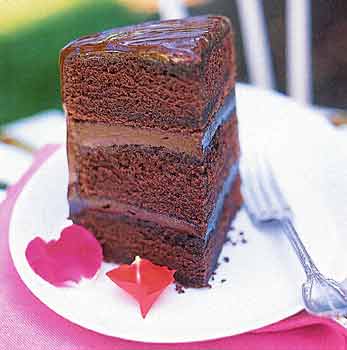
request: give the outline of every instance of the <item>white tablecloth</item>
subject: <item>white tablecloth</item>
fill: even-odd
[[[58,110],[49,110],[10,124],[2,128],[1,132],[26,144],[34,149],[38,149],[48,143],[61,143],[65,141],[66,135],[65,119],[62,112]],[[29,166],[32,160],[32,155],[28,152],[10,145],[0,143],[0,181],[10,185],[16,182],[19,178]],[[0,203],[5,197],[5,191],[0,189]]]

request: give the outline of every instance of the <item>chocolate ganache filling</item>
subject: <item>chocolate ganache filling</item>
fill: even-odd
[[[80,145],[89,147],[100,146],[127,145],[143,145],[151,147],[163,147],[172,151],[185,153],[197,156],[201,156],[208,148],[218,128],[235,114],[235,93],[233,89],[226,98],[223,106],[221,107],[203,133],[199,132],[194,133],[181,131],[177,132],[151,128],[136,128],[124,125],[112,125],[105,123],[97,123],[82,121],[71,121],[74,125],[70,127],[73,138]]]

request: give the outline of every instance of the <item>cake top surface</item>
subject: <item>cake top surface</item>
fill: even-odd
[[[224,37],[226,33],[230,31],[231,26],[229,21],[225,16],[209,16],[189,17],[184,19],[147,22],[137,25],[117,28],[108,30],[79,38],[71,42],[62,49],[61,54],[61,64],[65,58],[71,54],[92,54],[98,52],[104,52],[133,53],[138,56],[165,62],[182,63],[196,63],[200,62],[203,51],[207,48],[214,42]]]

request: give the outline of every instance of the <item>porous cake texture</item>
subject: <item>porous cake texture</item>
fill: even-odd
[[[215,267],[230,224],[241,204],[239,166],[239,145],[237,121],[235,110],[235,56],[231,26],[225,17],[205,16],[176,20],[153,22],[110,30],[78,39],[68,44],[61,52],[61,81],[63,105],[67,116],[68,136],[69,190],[70,218],[91,230],[103,245],[105,260],[128,264],[137,255],[176,270],[175,279],[186,286],[205,287]]]

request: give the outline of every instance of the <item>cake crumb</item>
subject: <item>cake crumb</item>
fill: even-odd
[[[237,243],[236,241],[232,241],[231,243],[234,247],[235,245],[236,247]]]
[[[229,230],[232,231],[236,230],[235,229],[235,227],[234,226],[230,226]]]
[[[247,239],[244,238],[240,241],[244,244],[246,244],[248,242]]]
[[[176,290],[178,294],[182,294],[185,293],[184,287],[180,284],[176,282],[175,286],[175,290]]]
[[[224,283],[228,280],[225,279],[221,279],[221,283]]]
[[[215,278],[212,274],[211,280],[214,281],[215,279]]]
[[[230,259],[229,257],[225,256],[224,258],[223,256],[223,261],[227,263],[229,263]]]
[[[243,236],[244,234],[243,230],[242,232],[241,230],[239,233],[240,236]]]
[[[225,240],[225,243],[227,243],[231,242],[231,238],[227,236]]]

